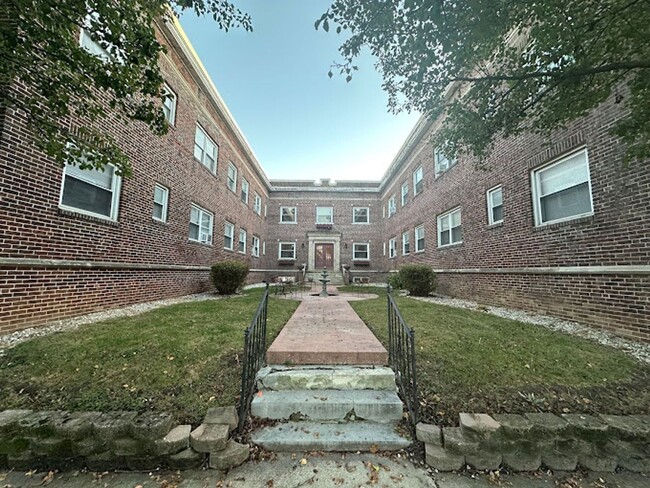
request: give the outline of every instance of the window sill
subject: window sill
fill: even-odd
[[[233,249],[224,247],[224,251],[230,252],[234,253],[236,251]]]
[[[325,230],[330,230],[333,228],[333,224],[317,224],[319,223],[315,224],[316,229]]]
[[[371,223],[369,222],[352,222],[353,225],[368,225]]]
[[[565,226],[569,225],[585,223],[589,222],[593,222],[594,218],[594,213],[589,213],[591,214],[587,214],[564,220],[537,225],[534,227],[534,231],[542,231],[546,230]]]
[[[462,241],[460,242],[459,242],[443,245],[439,245],[438,248],[439,250],[443,250],[457,247],[462,246],[464,242]]]
[[[191,244],[199,245],[209,247],[213,247],[213,244],[211,243],[206,243],[190,239],[188,239],[188,243]]]
[[[168,226],[169,224],[169,222],[164,220],[157,219],[153,217],[152,218],[152,222],[155,224],[159,225]]]
[[[355,267],[366,267],[370,266],[370,261],[368,260],[353,260],[353,262],[352,262]]]
[[[290,225],[297,225],[297,222],[279,222],[279,224]]]
[[[420,249],[422,250],[417,250],[416,249],[415,254],[417,254],[425,252],[425,249]]]
[[[281,266],[290,265],[294,265],[296,261],[295,259],[279,259],[278,261],[278,265],[283,265]]]
[[[487,227],[489,230],[499,228],[503,226],[504,224],[503,220],[492,224],[489,224]]]
[[[107,217],[102,217],[88,214],[83,212],[65,208],[59,206],[58,211],[59,215],[70,217],[78,218],[84,220],[114,227],[119,227],[119,222],[115,220],[111,219]]]

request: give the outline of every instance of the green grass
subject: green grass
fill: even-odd
[[[650,368],[619,351],[587,340],[480,312],[437,305],[402,297],[395,297],[405,322],[415,330],[417,366],[425,416],[453,424],[459,411],[519,412],[536,411],[603,413],[647,413],[650,407],[650,394],[647,387],[650,381]],[[366,291],[381,295],[378,299],[350,302],[354,309],[385,344],[387,339],[385,289],[375,288]]]
[[[7,350],[5,356],[0,358],[0,409],[15,408],[81,410],[153,410],[171,412],[180,422],[199,423],[208,407],[235,404],[239,393],[244,330],[250,324],[262,295],[262,290],[248,290],[244,296],[174,305],[132,317],[115,319],[69,331],[34,339]],[[297,301],[270,298],[268,314],[268,330],[271,341],[299,305]]]

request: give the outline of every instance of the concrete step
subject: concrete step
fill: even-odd
[[[394,371],[390,368],[381,366],[298,366],[294,367],[280,366],[268,366],[259,371],[257,377],[258,390],[325,390],[329,389],[336,390],[381,390],[396,391]]]
[[[277,452],[328,451],[342,451],[397,450],[405,448],[411,444],[411,440],[396,434],[394,424],[381,424],[369,422],[331,423],[298,422],[290,422],[271,427],[267,427],[252,433],[252,441],[266,449]]]
[[[251,415],[262,418],[281,420],[367,420],[377,422],[392,422],[402,418],[403,405],[400,399],[394,391],[377,390],[314,390],[280,391],[261,390],[254,398],[251,405]]]

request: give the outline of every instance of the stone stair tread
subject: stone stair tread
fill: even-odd
[[[287,420],[296,416],[313,420],[342,420],[348,418],[364,419],[379,422],[389,422],[401,419],[402,415],[403,405],[396,392],[383,390],[289,390],[283,391],[261,390],[254,398],[251,405],[251,414],[256,417],[279,420]]]
[[[261,369],[256,377],[259,390],[321,390],[325,389],[344,390],[382,390],[395,391],[396,387],[393,369],[382,366],[302,366],[290,367],[278,365],[272,365]]]
[[[369,422],[331,423],[319,423],[318,422],[289,422],[270,427],[266,427],[252,433],[252,441],[268,450],[279,452],[296,452],[316,450],[321,451],[367,451],[375,449],[382,450],[397,450],[405,448],[411,444],[411,440],[401,436],[396,432],[393,424],[385,424]]]

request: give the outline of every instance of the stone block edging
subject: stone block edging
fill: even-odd
[[[181,469],[197,468],[206,465],[225,471],[248,460],[250,451],[248,445],[239,444],[229,438],[230,432],[237,424],[237,413],[234,407],[216,407],[208,410],[203,424],[193,430],[191,425],[177,425],[170,414],[153,412],[139,414],[135,412],[82,412],[11,410],[0,411],[0,469],[58,469],[87,468],[94,471],[100,471],[120,469],[151,470],[158,468]]]
[[[503,465],[513,471],[533,471],[543,467],[553,470],[573,470],[579,465],[591,471],[613,471],[618,467],[637,473],[650,473],[650,415],[601,415],[565,414],[558,416],[550,413],[506,414],[489,415],[460,413],[460,427],[440,427],[435,425],[420,423],[416,426],[416,438],[425,444],[426,460],[428,465],[440,471],[454,471],[462,469],[468,465],[479,470],[494,470]]]

